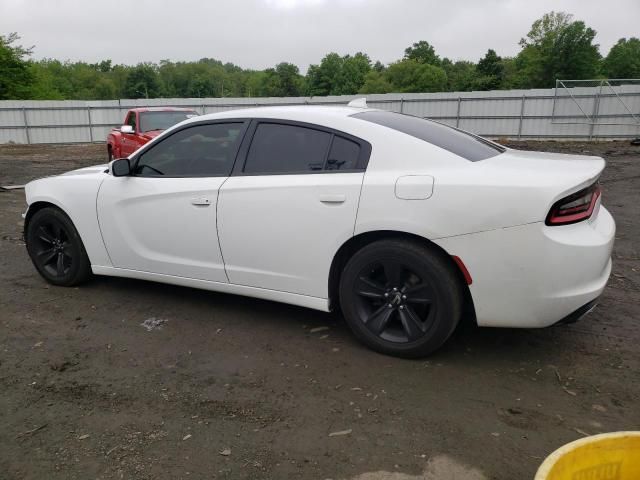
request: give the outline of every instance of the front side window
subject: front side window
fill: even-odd
[[[143,153],[139,158],[134,169],[134,174],[138,176],[153,177],[184,177],[229,176],[239,145],[243,128],[243,123],[237,123],[223,123],[193,126],[177,132],[162,140]]]
[[[164,130],[185,120],[198,115],[195,111],[149,111],[140,113],[140,132],[146,132],[160,130]]]
[[[306,173],[323,170],[332,135],[324,131],[292,125],[269,123],[260,123],[257,127],[249,150],[244,168],[244,174]]]

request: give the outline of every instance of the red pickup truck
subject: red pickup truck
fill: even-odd
[[[186,119],[199,115],[195,110],[183,108],[161,107],[157,108],[137,108],[129,110],[125,117],[124,123],[121,127],[112,129],[107,138],[107,148],[109,161],[118,158],[128,157],[132,153],[166,129]]]

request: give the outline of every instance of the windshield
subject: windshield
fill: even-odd
[[[152,111],[150,112],[142,112],[140,115],[140,130],[142,133],[155,130],[164,130],[184,120],[197,115],[196,111]]]
[[[478,136],[438,122],[414,116],[384,111],[369,111],[351,115],[354,117],[384,126],[412,136],[446,150],[470,161],[479,161],[495,156],[505,151],[504,147]]]

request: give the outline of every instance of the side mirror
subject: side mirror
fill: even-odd
[[[109,169],[111,173],[114,177],[119,177],[128,176],[131,174],[131,170],[130,163],[128,158],[121,158],[112,161],[110,165]]]
[[[122,125],[120,128],[120,132],[124,134],[133,134],[134,132],[134,130],[132,126],[130,125]]]

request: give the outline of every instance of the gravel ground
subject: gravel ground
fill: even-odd
[[[33,269],[22,242],[20,217],[25,205],[21,190],[0,192],[0,477],[4,479],[218,478],[449,479],[531,479],[543,458],[557,447],[588,434],[640,428],[640,354],[640,259],[639,255],[640,149],[623,142],[596,144],[520,142],[513,147],[602,155],[609,161],[602,179],[605,205],[613,212],[618,226],[613,275],[597,309],[577,324],[538,330],[460,328],[440,353],[421,361],[395,359],[371,352],[354,341],[339,316],[265,301],[132,280],[98,277],[79,289],[48,286]],[[37,177],[106,161],[104,145],[36,146],[4,145],[0,147],[0,185],[20,184]]]

